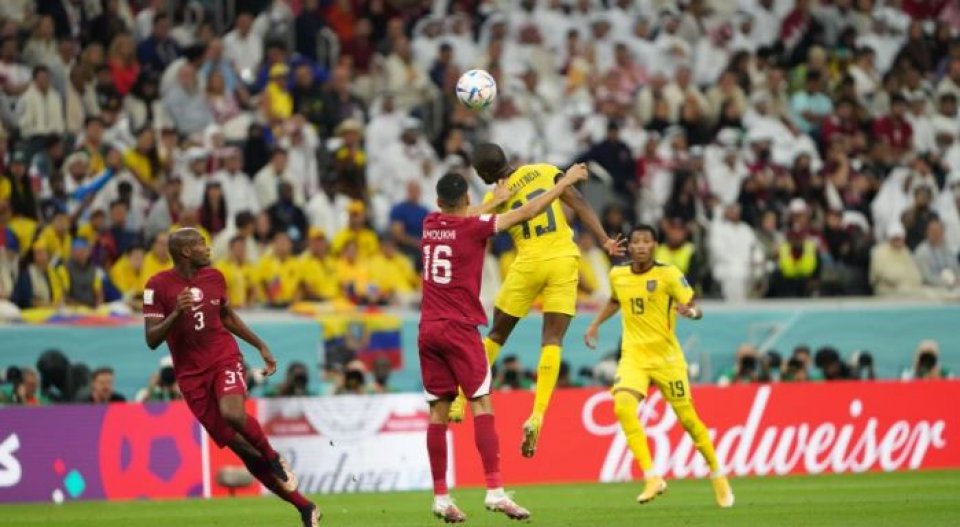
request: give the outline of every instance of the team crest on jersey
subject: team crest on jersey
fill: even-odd
[[[648,292],[653,292],[656,290],[657,286],[657,280],[647,280],[646,284],[646,288]]]
[[[154,301],[154,289],[145,289],[143,295],[143,301],[144,305],[153,305]]]
[[[193,301],[198,303],[203,301],[203,294],[202,290],[196,287],[191,287],[189,290]]]

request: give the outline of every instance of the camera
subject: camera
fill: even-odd
[[[743,374],[746,373],[751,373],[755,371],[757,367],[757,358],[754,356],[745,356],[740,359],[739,366],[739,373]]]

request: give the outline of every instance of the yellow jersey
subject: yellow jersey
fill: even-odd
[[[574,234],[567,221],[559,198],[540,214],[509,229],[509,233],[517,250],[517,262],[535,262],[570,256],[579,257],[579,250],[573,239]],[[563,174],[557,167],[547,164],[523,165],[515,170],[507,179],[508,188],[513,192],[513,197],[497,208],[497,213],[504,213],[509,210],[518,208],[554,187],[556,179]],[[493,198],[491,192],[484,197],[485,202]]]
[[[231,306],[241,308],[249,306],[255,299],[251,293],[251,289],[256,287],[257,279],[257,271],[251,264],[245,263],[240,264],[227,258],[216,263],[215,268],[221,271],[224,276],[227,292],[228,300]]]
[[[168,256],[166,260],[162,261],[151,251],[148,251],[144,257],[143,264],[141,269],[139,289],[138,292],[142,292],[148,280],[154,275],[162,271],[173,268],[172,259]]]
[[[56,258],[64,262],[70,256],[73,238],[69,233],[62,236],[55,231],[52,225],[44,227],[39,236],[37,241],[42,243],[47,250],[51,258]]]
[[[340,231],[334,238],[331,244],[331,252],[336,255],[340,255],[346,245],[351,241],[357,242],[357,253],[359,258],[366,259],[376,256],[379,252],[379,240],[376,233],[372,230],[368,228],[364,228],[358,231],[353,230],[348,227]]]
[[[322,259],[315,257],[307,251],[300,257],[302,282],[309,299],[318,299],[331,300],[340,296],[341,288],[337,261],[331,255]]]
[[[675,266],[656,263],[651,269],[641,274],[634,273],[629,264],[615,267],[610,272],[612,297],[620,303],[622,324],[622,353],[624,357],[630,355],[646,368],[685,365],[683,353],[675,334],[675,303],[688,304],[695,294],[684,276]]]
[[[149,159],[146,155],[141,153],[135,149],[128,149],[123,155],[123,160],[126,167],[144,181],[151,183],[157,178]]]
[[[0,176],[0,201],[5,201],[9,199],[12,194],[12,186],[10,182],[7,178]]]
[[[270,304],[278,305],[287,304],[294,301],[297,291],[300,286],[301,270],[300,260],[293,256],[281,260],[273,254],[269,254],[262,257],[257,268],[258,277],[266,298]]]
[[[405,256],[399,253],[389,257],[382,254],[372,260],[370,267],[378,271],[372,278],[373,283],[382,291],[389,294],[398,293],[408,293],[414,291],[419,285],[419,277],[411,261]]]
[[[132,295],[138,292],[141,280],[140,279],[141,275],[140,270],[134,268],[130,260],[128,255],[123,255],[114,263],[109,272],[109,277],[114,286],[125,295]]]

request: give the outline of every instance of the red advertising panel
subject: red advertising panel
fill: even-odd
[[[731,475],[808,474],[960,467],[960,414],[955,410],[960,397],[960,381],[932,381],[911,383],[889,382],[858,382],[694,387],[695,403],[714,440],[719,459]],[[558,482],[622,481],[635,479],[640,475],[613,413],[612,400],[607,392],[580,389],[556,391],[534,459],[524,459],[520,454],[521,427],[532,405],[532,394],[525,392],[498,393],[493,397],[502,446],[502,470],[507,484]],[[640,411],[657,469],[671,478],[707,476],[709,470],[660,394],[653,390]],[[461,485],[483,485],[481,463],[473,445],[473,434],[469,420],[454,432],[456,479]]]

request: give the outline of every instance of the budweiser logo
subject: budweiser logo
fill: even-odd
[[[836,399],[842,417],[838,422],[827,420],[817,422],[791,421],[790,411],[777,410],[776,419],[771,419],[771,386],[761,386],[757,390],[746,417],[742,422],[724,429],[710,428],[710,432],[721,464],[728,473],[739,475],[785,474],[795,472],[814,474],[825,472],[861,472],[877,468],[888,471],[904,468],[915,469],[920,468],[931,449],[944,449],[947,445],[945,420],[883,420],[870,413],[859,398]],[[676,416],[657,391],[640,408],[640,417],[648,436],[656,468],[661,473],[677,478],[692,476],[703,477],[709,474],[709,469],[690,438],[678,424]],[[599,392],[585,402],[582,412],[582,421],[586,430],[595,436],[611,436],[612,440],[601,468],[600,481],[623,481],[633,479],[634,460],[611,409],[612,399],[607,392]]]

